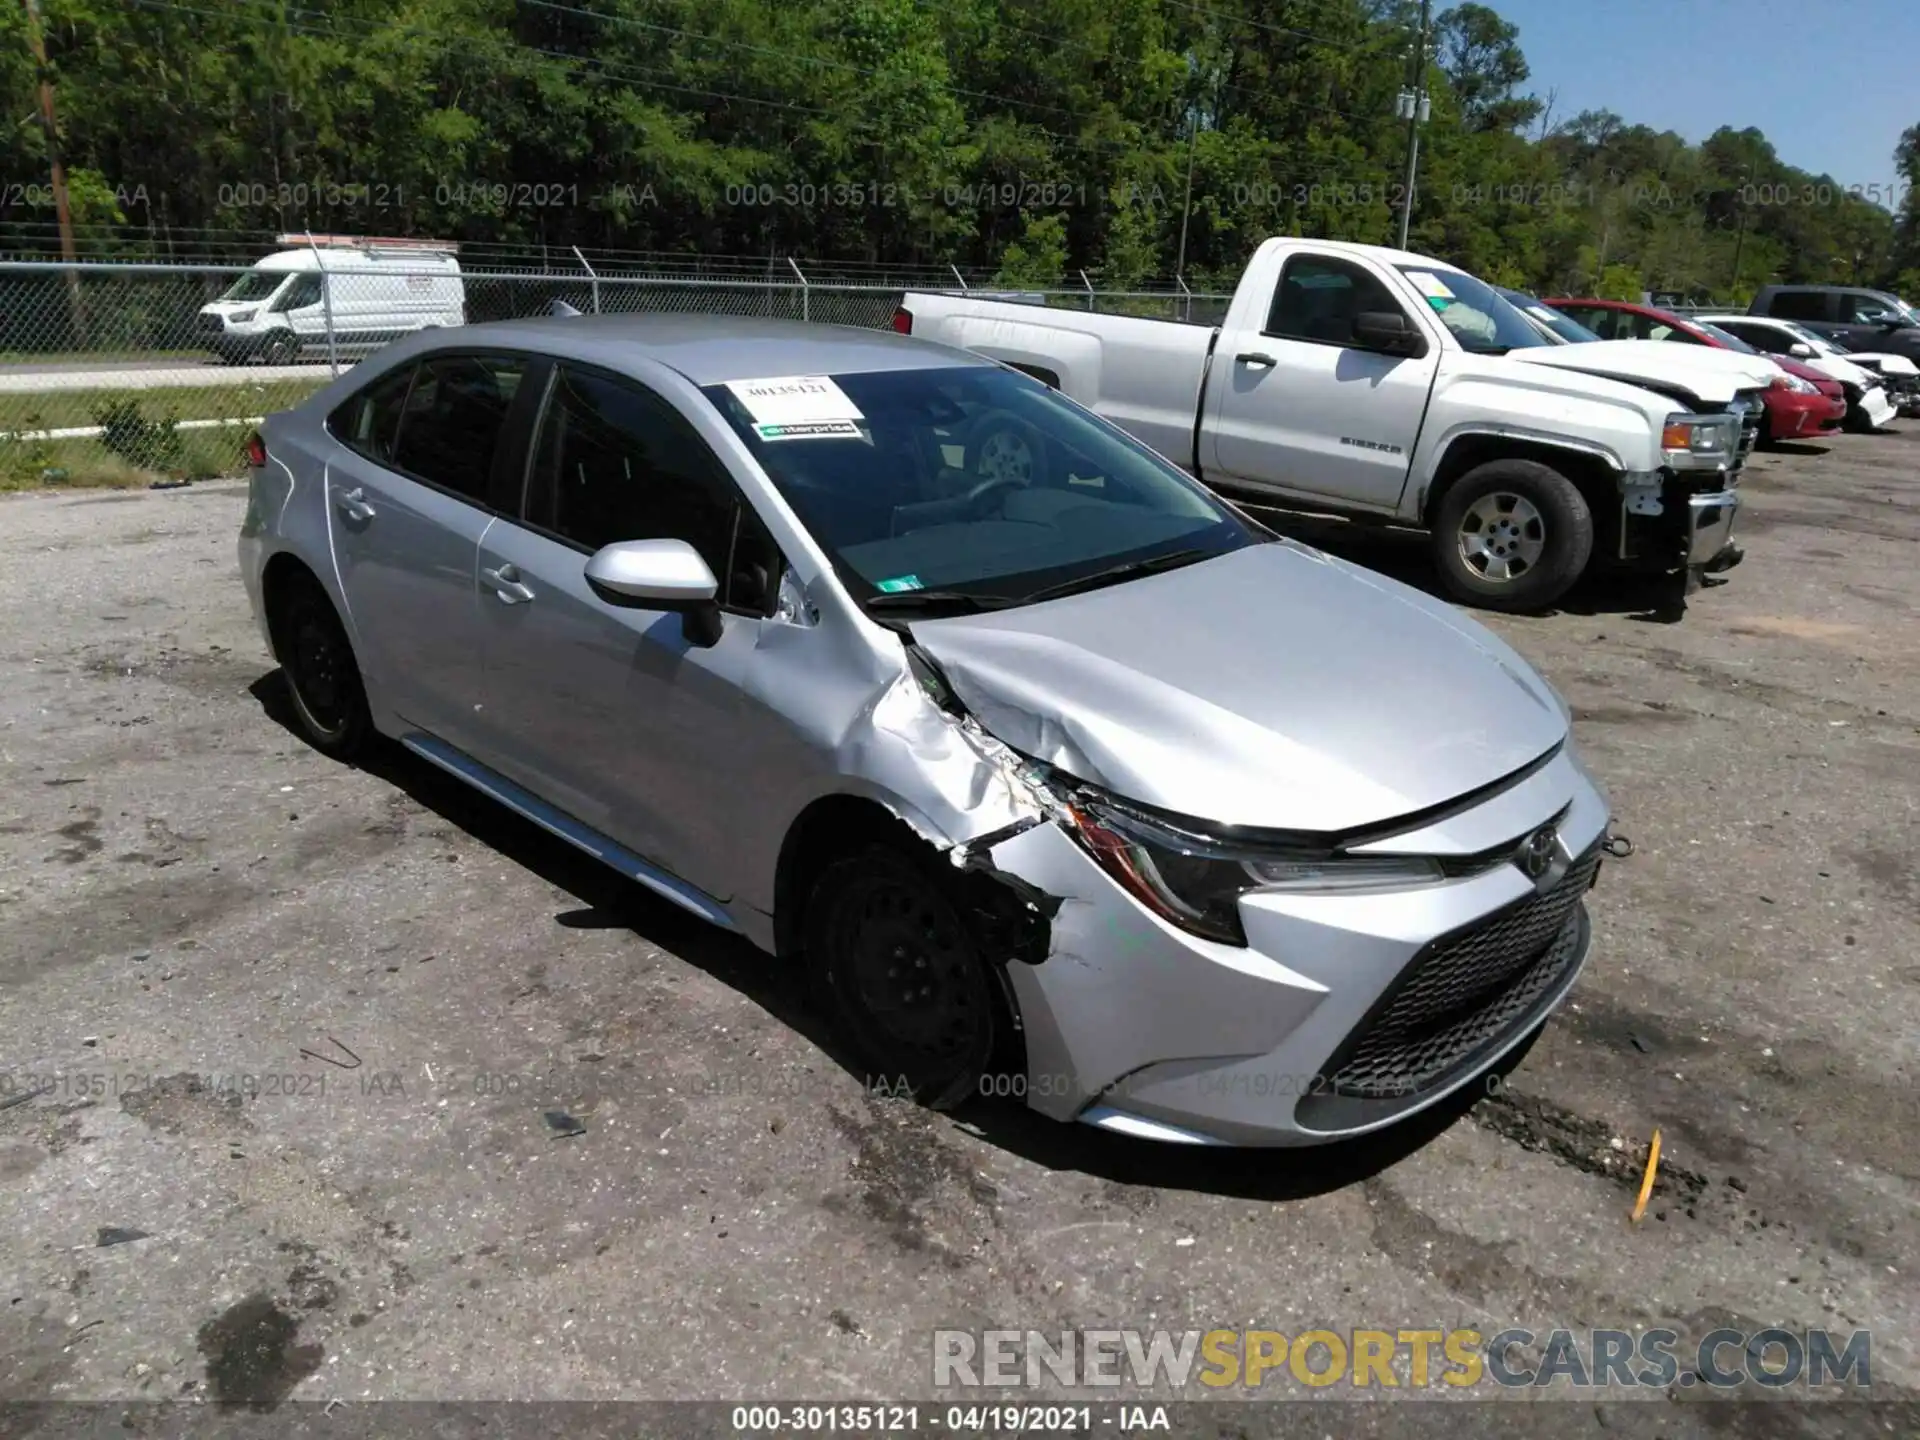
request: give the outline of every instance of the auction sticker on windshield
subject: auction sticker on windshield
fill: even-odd
[[[1406,272],[1412,282],[1428,300],[1430,305],[1437,310],[1445,309],[1456,297],[1454,292],[1435,274],[1429,271],[1411,270]]]
[[[865,418],[851,399],[828,376],[791,376],[727,382],[727,389],[747,408],[755,433],[765,441],[838,436],[860,436],[859,421]]]

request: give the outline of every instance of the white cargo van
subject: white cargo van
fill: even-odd
[[[276,237],[284,248],[259,260],[219,298],[200,309],[194,337],[232,365],[259,356],[272,365],[326,357],[330,350],[357,357],[395,338],[425,328],[465,324],[464,286],[454,242],[291,235]]]

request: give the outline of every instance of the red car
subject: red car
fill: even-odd
[[[1540,302],[1570,318],[1600,339],[1662,340],[1695,344],[1756,355],[1763,353],[1728,332],[1668,311],[1636,303],[1595,299],[1551,298]],[[1839,431],[1845,418],[1849,404],[1841,384],[1794,360],[1778,356],[1765,356],[1785,371],[1764,394],[1765,424],[1762,438],[1769,443]]]

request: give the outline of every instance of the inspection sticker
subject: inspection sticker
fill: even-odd
[[[915,591],[923,588],[922,583],[917,575],[908,575],[876,581],[876,589],[884,593],[897,593]]]
[[[790,376],[728,382],[727,388],[743,403],[753,421],[755,431],[764,441],[861,435],[857,422],[864,418],[855,403],[827,376]]]
[[[1420,292],[1430,300],[1450,300],[1456,298],[1454,292],[1433,272],[1418,270],[1406,271],[1409,278]]]

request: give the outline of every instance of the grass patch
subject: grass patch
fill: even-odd
[[[145,390],[50,390],[18,395],[0,392],[0,490],[33,490],[49,486],[137,486],[160,479],[201,480],[240,473],[247,425],[182,426],[188,420],[246,420],[297,405],[327,380],[234,381],[223,384],[157,387]],[[92,436],[50,436],[44,432],[83,428],[100,430]]]
[[[178,432],[178,447],[163,469],[136,464],[104,447],[96,438],[35,442],[0,441],[0,492],[74,488],[140,488],[159,480],[181,479],[198,480],[237,476],[244,471],[242,448],[248,430],[239,426],[209,430]]]
[[[0,491],[61,487],[123,487],[147,485],[156,479],[204,479],[238,474],[243,469],[241,453],[249,428],[244,424],[182,427],[180,421],[245,420],[292,407],[326,383],[326,379],[246,383],[238,377],[224,384],[133,389],[53,390],[27,394],[0,393]],[[96,427],[102,432],[92,436],[46,436],[43,432]]]
[[[103,414],[132,402],[142,415],[158,420],[170,413],[175,420],[222,419],[260,416],[293,407],[329,382],[329,377],[248,383],[238,376],[226,383],[145,388],[59,389],[22,393],[0,392],[0,437],[29,431],[101,426]]]

